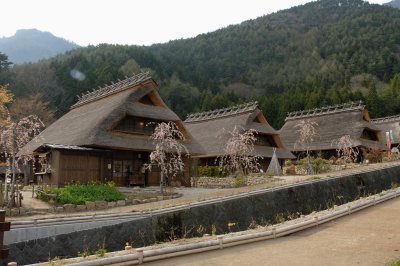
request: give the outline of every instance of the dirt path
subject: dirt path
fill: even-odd
[[[230,248],[150,263],[145,265],[167,265],[176,266],[183,265],[187,266],[210,265],[383,265],[395,259],[400,259],[400,197],[359,212],[322,225],[317,228],[313,228],[285,237],[274,240],[268,240]]]

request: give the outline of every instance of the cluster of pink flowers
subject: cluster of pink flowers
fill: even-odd
[[[257,138],[256,137],[257,131],[252,129],[246,130],[240,130],[235,126],[232,132],[229,132],[230,136],[226,144],[224,151],[224,155],[218,158],[220,166],[226,166],[232,172],[236,171],[240,171],[244,174],[251,172],[258,172],[260,168],[259,160],[263,158],[256,154],[254,150],[254,144]]]
[[[165,183],[164,176],[168,176],[170,175],[175,176],[179,173],[184,171],[184,163],[182,157],[183,152],[187,156],[189,156],[189,152],[182,142],[184,140],[184,136],[179,130],[177,126],[174,122],[160,122],[155,128],[155,130],[151,137],[155,146],[155,150],[150,153],[150,164],[146,167],[151,170],[151,166],[156,166],[160,168],[161,172],[161,180],[160,185],[162,191],[162,185]]]
[[[357,148],[353,148],[354,144],[350,136],[351,135],[345,135],[343,136],[337,140],[336,147],[337,154],[339,158],[343,159],[344,162],[348,162],[355,161],[359,153],[358,149]]]

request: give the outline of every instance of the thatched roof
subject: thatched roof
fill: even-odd
[[[316,135],[313,142],[310,147],[311,151],[329,150],[336,149],[336,141],[344,135],[349,135],[354,143],[354,147],[362,146],[377,149],[385,149],[381,144],[379,140],[382,138],[380,129],[371,122],[368,112],[362,102],[356,103],[348,103],[289,113],[283,126],[280,131],[282,142],[292,151],[304,151],[305,148],[297,143],[298,137],[298,128],[295,127],[303,120],[308,120],[316,123],[315,127],[316,131]],[[366,139],[362,132],[373,135],[377,140]]]
[[[223,155],[225,146],[228,139],[230,137],[229,132],[232,132],[235,127],[245,130],[252,129],[256,130],[260,134],[271,136],[274,140],[278,147],[276,152],[279,159],[289,159],[294,157],[288,150],[284,148],[280,140],[279,134],[270,126],[259,108],[257,101],[245,104],[238,105],[228,108],[220,109],[206,112],[191,114],[184,122],[185,125],[190,134],[197,140],[204,150],[205,153],[198,157],[214,157]],[[255,145],[255,152],[261,156],[271,158],[273,155],[273,147]]]
[[[392,144],[399,144],[400,142],[400,115],[394,115],[396,116],[391,116],[374,119],[372,121],[375,125],[381,129],[383,137],[382,139],[384,143],[386,140],[385,134],[391,130],[393,135],[393,140]]]
[[[80,97],[77,103],[72,106],[70,111],[47,128],[37,137],[26,145],[20,153],[25,154],[33,153],[36,149],[44,144],[53,144],[77,146],[96,148],[133,150],[150,151],[154,150],[154,145],[147,135],[130,134],[114,130],[115,126],[123,119],[127,116],[132,116],[151,119],[159,121],[171,121],[175,122],[186,137],[186,145],[190,152],[194,154],[201,152],[201,148],[186,131],[180,118],[172,111],[167,107],[160,97],[157,91],[158,85],[150,76],[144,74],[140,74],[114,84],[89,93]],[[142,102],[143,97],[151,98],[154,104],[147,104]]]

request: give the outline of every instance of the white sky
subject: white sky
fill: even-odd
[[[160,43],[176,39],[192,37],[202,33],[210,32],[223,27],[291,7],[309,2],[308,0],[282,0],[276,1],[258,0],[143,0],[32,0],[7,0],[1,2],[0,31],[0,37],[10,37],[19,29],[25,29],[36,28],[43,31],[47,31],[83,46],[102,43],[149,45],[153,43]],[[385,3],[391,0],[371,0],[370,3]]]

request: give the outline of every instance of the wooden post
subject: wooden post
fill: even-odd
[[[10,222],[5,222],[5,218],[6,212],[5,210],[0,210],[0,265],[3,265],[3,260],[7,258],[9,250],[4,248],[3,244],[4,240],[4,232],[10,230]]]

